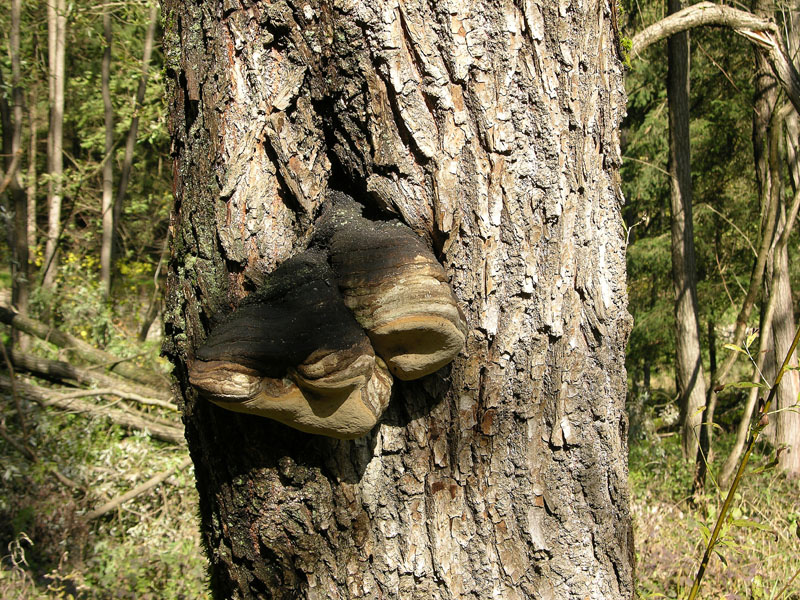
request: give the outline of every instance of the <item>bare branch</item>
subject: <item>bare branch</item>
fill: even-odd
[[[84,516],[88,521],[99,517],[113,510],[125,502],[138,496],[146,492],[160,484],[173,474],[182,470],[191,464],[191,458],[187,457],[177,466],[159,473],[140,485],[125,493],[111,500],[95,510],[89,512]]]
[[[770,20],[756,16],[751,13],[727,6],[714,4],[710,2],[701,2],[688,7],[653,24],[634,36],[632,42],[631,55],[637,56],[650,45],[677,33],[701,26],[720,26],[730,28],[747,39],[762,51],[770,64],[774,74],[797,111],[800,113],[800,76],[789,59],[779,27]]]
[[[172,403],[154,398],[144,397],[137,394],[115,388],[97,388],[95,389],[79,390],[61,394],[62,399],[68,399],[95,396],[114,396],[146,405],[158,406],[173,411],[178,411],[178,407]]]
[[[0,183],[0,195],[4,192],[10,184],[16,173],[19,165],[21,155],[23,154],[21,149],[14,153],[13,158],[8,168],[7,172]]]
[[[0,306],[0,321],[24,332],[54,344],[60,347],[74,351],[80,358],[94,364],[108,365],[109,370],[118,375],[146,385],[163,388],[168,387],[168,382],[164,377],[151,371],[125,363],[126,358],[121,358],[104,351],[95,348],[89,344],[69,334],[18,313],[8,307]]]
[[[18,381],[15,386],[19,395],[42,406],[48,406],[85,413],[98,416],[102,416],[127,429],[148,431],[153,438],[172,443],[183,445],[185,441],[182,429],[176,426],[171,426],[155,422],[131,410],[122,410],[109,407],[101,407],[78,398],[65,398],[66,394],[62,394],[37,386]],[[7,393],[11,391],[11,380],[4,376],[0,376],[0,392]]]
[[[15,369],[47,380],[61,383],[72,382],[89,387],[94,386],[98,388],[111,388],[122,391],[129,395],[129,399],[137,400],[136,396],[160,400],[165,408],[175,409],[174,404],[170,402],[172,396],[169,390],[140,385],[112,374],[77,366],[67,362],[48,359],[22,352],[16,349],[11,349],[10,357]]]

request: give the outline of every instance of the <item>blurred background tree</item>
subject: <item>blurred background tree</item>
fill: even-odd
[[[177,411],[172,402],[160,353],[161,288],[167,252],[172,177],[163,93],[160,11],[157,1],[129,0],[102,3],[33,0],[13,0],[0,8],[0,115],[2,119],[2,213],[6,243],[0,246],[0,303],[4,321],[17,323],[3,331],[4,352],[0,361],[0,598],[78,597],[205,598],[205,560],[201,553],[195,513],[197,500]],[[29,324],[28,333],[21,332],[19,320]]]

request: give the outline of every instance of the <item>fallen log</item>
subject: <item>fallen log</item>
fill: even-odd
[[[130,358],[121,358],[92,346],[76,337],[36,320],[17,313],[8,307],[0,306],[0,321],[9,325],[19,330],[54,344],[59,347],[72,352],[80,358],[95,365],[103,366],[115,374],[148,386],[165,389],[169,387],[169,383],[165,377],[147,369],[141,368],[129,363]]]
[[[116,376],[75,366],[66,362],[47,359],[18,351],[12,349],[9,353],[12,364],[17,371],[22,371],[52,381],[61,383],[72,381],[84,386],[98,386],[98,390],[93,390],[97,395],[110,394],[144,404],[161,406],[170,410],[178,410],[177,406],[171,402],[172,395],[166,388],[158,389],[135,384]]]
[[[14,393],[30,401],[40,405],[105,417],[114,423],[130,430],[141,430],[148,431],[153,438],[172,443],[181,445],[185,444],[183,430],[179,427],[156,422],[132,410],[126,410],[110,407],[103,407],[70,395],[17,380],[14,385],[7,376],[0,376],[0,392],[9,394]]]

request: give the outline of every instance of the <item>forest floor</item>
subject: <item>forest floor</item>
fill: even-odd
[[[155,600],[207,598],[206,561],[200,541],[196,490],[192,468],[179,468],[189,456],[185,447],[155,441],[145,433],[132,434],[102,418],[37,410],[35,415],[29,413],[27,443],[40,458],[35,463],[7,443],[6,439],[0,439],[0,594],[2,600],[63,599],[132,599]],[[174,471],[162,484],[96,518],[89,518],[90,512],[161,472]],[[18,436],[17,426],[6,430]]]
[[[197,497],[191,465],[183,469],[188,455],[185,446],[156,441],[145,432],[131,433],[103,418],[25,405],[21,417],[9,398],[0,397],[0,594],[2,600],[134,598],[148,600],[207,599],[207,565],[199,535]],[[685,598],[723,498],[711,480],[707,496],[694,504],[690,501],[691,467],[681,457],[677,435],[666,432],[630,440],[630,475],[637,561],[638,590],[641,598]],[[774,453],[767,445],[758,447],[735,501],[730,521],[725,525],[718,555],[713,556],[701,590],[701,598],[727,599],[800,599],[800,577],[780,596],[776,595],[800,567],[800,541],[797,536],[800,517],[799,484],[775,470],[755,472],[770,461]],[[88,518],[99,507],[162,472],[171,472],[163,483],[96,518]],[[732,441],[732,434],[720,432],[715,440],[717,460],[711,465],[714,474]],[[19,450],[20,439],[35,453],[36,459]],[[158,361],[156,345],[152,346],[153,362]]]
[[[706,541],[724,499],[715,482],[710,480],[707,495],[693,504],[689,495],[693,466],[682,459],[678,434],[654,437],[630,441],[629,465],[637,563],[638,592],[641,598],[686,598],[704,551]],[[782,591],[800,567],[800,543],[798,525],[800,518],[800,481],[789,479],[777,470],[757,471],[772,460],[775,451],[763,444],[753,454],[739,489],[735,495],[730,517],[724,525],[717,552],[712,556],[700,590],[700,598],[729,600],[800,599],[800,577]],[[724,433],[715,439],[717,460],[712,459],[712,474],[720,467],[733,440],[733,434]]]

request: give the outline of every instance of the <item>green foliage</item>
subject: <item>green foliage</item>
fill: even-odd
[[[205,577],[206,561],[201,551],[196,512],[197,497],[191,470],[175,473],[165,484],[124,504],[118,511],[87,524],[81,514],[132,488],[158,472],[174,467],[185,457],[185,451],[155,443],[145,434],[130,435],[100,419],[89,420],[83,415],[63,415],[28,409],[26,420],[33,428],[28,441],[44,459],[32,465],[0,438],[0,524],[0,546],[4,549],[23,539],[15,567],[10,554],[0,561],[0,597],[5,599],[60,598],[135,598],[170,599],[207,597]],[[53,474],[54,469],[80,486],[81,494],[64,487]],[[2,405],[13,435],[21,435],[6,398]]]
[[[160,257],[168,227],[168,214],[171,201],[171,175],[168,168],[169,150],[160,42],[154,45],[143,105],[135,112],[134,100],[140,77],[144,37],[148,16],[148,2],[141,0],[111,3],[113,40],[110,86],[114,117],[114,149],[115,194],[127,135],[134,113],[140,118],[133,160],[133,169],[124,204],[118,252],[123,261],[146,262],[154,267]],[[64,126],[65,169],[63,180],[65,190],[62,209],[62,251],[99,257],[101,222],[102,165],[105,157],[104,113],[101,92],[101,61],[105,46],[103,34],[101,5],[81,2],[68,4],[67,24]],[[44,0],[22,2],[21,60],[26,112],[22,146],[28,149],[30,134],[27,109],[35,108],[38,130],[36,162],[37,184],[37,219],[40,232],[46,232],[47,218],[45,196],[49,178],[46,167],[47,97],[47,27]],[[0,38],[0,68],[8,86],[11,72],[7,35]],[[0,11],[0,30],[9,31],[10,11]],[[21,171],[24,185],[29,185],[25,167]],[[128,290],[120,290],[119,297],[128,294]]]
[[[127,0],[104,5],[111,11],[113,35],[110,89],[114,115],[114,150],[109,159],[113,163],[116,193],[127,134],[135,113],[139,120],[131,177],[123,207],[116,266],[118,277],[109,299],[104,300],[100,285],[102,167],[105,157],[104,109],[101,93],[101,61],[105,46],[102,18],[103,5],[84,1],[67,3],[63,197],[59,263],[54,290],[45,292],[38,287],[43,265],[43,235],[47,227],[46,137],[48,128],[47,13],[44,0],[22,2],[21,55],[24,120],[22,147],[27,150],[31,140],[29,109],[33,109],[37,131],[33,178],[28,177],[28,154],[20,171],[25,186],[36,185],[38,244],[31,250],[31,314],[89,343],[146,367],[167,369],[159,355],[159,340],[140,345],[135,339],[156,292],[155,278],[167,234],[172,191],[160,35],[156,39],[143,104],[137,109],[133,103],[139,83],[149,0]],[[180,463],[185,454],[140,435],[131,435],[101,419],[39,410],[23,402],[22,411],[29,430],[25,436],[12,398],[0,397],[1,424],[12,440],[24,440],[39,458],[35,460],[0,435],[0,598],[205,598],[205,560],[200,549],[194,483],[191,470],[177,473],[158,488],[123,505],[117,512],[87,523],[82,515],[158,473]],[[12,81],[9,46],[10,10],[0,10],[0,66],[6,86]],[[33,340],[31,352],[51,358],[75,360],[68,350],[57,350],[42,340]],[[0,286],[4,292],[11,286],[7,269],[1,269]],[[0,260],[9,264],[9,248],[0,243]],[[168,417],[157,409],[147,409],[153,418]]]
[[[746,42],[730,30],[714,29],[692,31],[691,88],[690,96],[694,231],[700,325],[711,321],[719,332],[733,324],[748,283],[760,228],[760,215],[754,174],[751,137],[752,93],[752,53]],[[623,126],[623,189],[627,202],[622,215],[631,230],[628,249],[629,309],[635,319],[626,359],[630,377],[641,380],[644,365],[666,374],[672,371],[675,350],[674,293],[672,282],[668,164],[668,114],[666,100],[666,44],[662,42],[651,47],[633,62],[626,76],[629,114]],[[636,31],[664,16],[662,3],[637,3],[626,5],[627,30]]]

